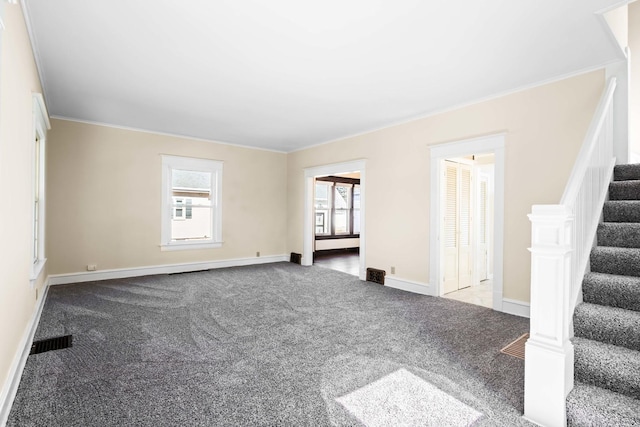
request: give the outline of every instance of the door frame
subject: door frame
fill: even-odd
[[[430,255],[429,259],[430,271],[430,282],[436,296],[442,296],[444,289],[442,285],[442,272],[440,247],[441,237],[441,193],[443,172],[442,167],[442,160],[454,157],[461,157],[472,154],[478,154],[493,153],[495,157],[494,170],[494,205],[493,222],[494,226],[493,235],[494,250],[493,267],[493,295],[492,302],[493,310],[503,311],[503,268],[504,246],[504,209],[505,151],[505,133],[486,136],[430,146],[430,192],[431,196],[430,211]]]
[[[314,181],[315,177],[320,176],[335,175],[335,174],[360,171],[360,217],[359,276],[360,280],[366,280],[366,223],[365,219],[366,195],[366,161],[364,159],[313,167],[304,169],[304,211],[303,216],[303,251],[301,265],[310,267],[313,263],[314,216],[313,218],[314,204]]]

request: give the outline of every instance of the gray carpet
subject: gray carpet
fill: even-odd
[[[530,425],[522,419],[524,361],[499,353],[500,349],[529,330],[528,320],[452,300],[417,295],[358,280],[354,276],[317,267],[302,267],[291,262],[175,275],[165,275],[51,287],[35,339],[73,334],[73,347],[29,356],[9,421],[8,426],[215,426],[330,426],[384,425],[393,419],[396,425],[454,425],[499,426]]]
[[[591,272],[586,275],[583,284],[584,303],[579,305],[574,313],[575,387],[567,399],[568,426],[640,426],[640,165],[622,165],[615,168],[614,179],[609,188],[610,201],[604,202],[604,223],[598,227],[597,246],[592,250],[590,261]]]

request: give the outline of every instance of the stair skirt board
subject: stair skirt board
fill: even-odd
[[[609,188],[609,201],[605,202],[603,209],[604,222],[598,226],[597,245],[592,251],[590,261],[590,272],[585,275],[583,282],[583,302],[576,307],[573,319],[575,336],[573,340],[575,359],[574,365],[575,385],[567,398],[567,426],[615,425],[620,426],[640,426],[640,165],[619,165],[614,168],[614,179]]]

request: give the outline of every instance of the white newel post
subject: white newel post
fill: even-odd
[[[525,346],[525,418],[546,427],[559,427],[566,426],[566,397],[573,387],[574,373],[574,349],[570,341],[571,299],[572,211],[567,205],[534,205],[529,216],[532,223],[530,327],[530,337]]]

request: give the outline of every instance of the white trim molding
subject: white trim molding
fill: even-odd
[[[33,132],[31,141],[32,187],[32,202],[36,208],[32,210],[32,221],[31,252],[34,258],[31,266],[30,277],[30,283],[33,288],[46,263],[45,240],[46,228],[46,161],[47,131],[51,129],[48,113],[44,99],[41,93],[32,93]]]
[[[441,192],[443,172],[441,164],[443,159],[461,157],[472,154],[494,153],[494,233],[493,237],[494,247],[493,270],[493,310],[503,311],[503,268],[504,246],[504,197],[505,175],[505,147],[506,133],[501,133],[461,141],[439,144],[430,146],[430,192],[431,196],[430,209],[430,249],[429,266],[430,274],[429,281],[435,296],[442,296],[444,291],[442,284],[441,248],[440,244],[441,222],[441,201],[439,196]]]
[[[314,177],[332,175],[342,173],[359,171],[360,175],[360,216],[359,259],[360,263],[359,270],[359,276],[360,280],[365,280],[366,276],[366,216],[365,212],[366,204],[366,160],[356,160],[352,161],[327,165],[305,168],[304,173],[303,247],[302,260],[301,265],[310,267],[313,263],[314,216],[313,218],[314,202]]]
[[[522,301],[504,298],[502,300],[502,312],[522,317],[529,318],[530,316],[530,303]]]
[[[30,352],[33,340],[47,296],[49,286],[48,281],[45,281],[41,298],[37,302],[36,307],[18,346],[12,362],[5,382],[0,393],[0,426],[5,426],[7,422],[11,408],[15,398],[26,362]]]
[[[406,291],[418,294],[432,296],[436,296],[433,287],[426,283],[411,281],[406,279],[402,279],[394,276],[385,276],[385,286]]]
[[[162,265],[116,269],[102,270],[96,271],[51,275],[49,277],[49,285],[53,286],[57,285],[86,282],[144,276],[189,272],[212,269],[263,264],[289,261],[287,255],[274,255],[269,256],[212,261]]]

